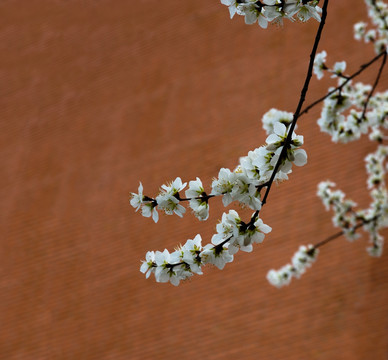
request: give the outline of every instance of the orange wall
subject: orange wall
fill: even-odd
[[[200,233],[207,243],[224,209],[217,198],[211,204],[211,218],[202,224],[189,214],[182,218],[162,216],[158,224],[135,213],[128,203],[128,193],[136,190],[141,180],[148,195],[155,195],[160,185],[180,175],[185,182],[200,177],[208,186],[220,167],[234,167],[240,157],[266,140],[259,119],[271,107],[293,112],[299,97],[317,24],[286,23],[284,28],[271,27],[267,30],[244,25],[242,18],[230,20],[227,9],[216,1],[196,0],[113,0],[40,0],[1,2],[0,113],[1,176],[0,321],[0,354],[2,359],[306,359],[386,359],[388,348],[387,329],[388,269],[387,252],[378,260],[366,254],[367,236],[352,244],[341,238],[323,248],[311,270],[288,287],[279,290],[270,286],[264,278],[268,270],[286,264],[300,244],[314,243],[337,231],[315,194],[318,181],[332,179],[359,204],[367,205],[363,157],[376,147],[364,139],[350,145],[334,145],[318,130],[319,107],[301,118],[297,133],[304,135],[309,165],[295,169],[290,181],[274,187],[261,216],[274,230],[251,254],[237,253],[235,261],[222,271],[207,266],[205,273],[177,287],[146,280],[138,270],[147,250],[171,249]],[[371,47],[352,41],[352,23],[366,18],[363,0],[330,1],[329,15],[320,48],[327,50],[329,64],[346,59],[350,73],[374,56]],[[324,94],[330,82],[313,79],[307,103]],[[362,78],[370,81],[377,67]],[[386,71],[380,88],[388,83]]]

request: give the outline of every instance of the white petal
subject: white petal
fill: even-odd
[[[152,218],[155,223],[157,223],[159,218],[158,212],[157,211],[155,207],[152,211]]]
[[[306,164],[307,162],[307,155],[304,149],[299,149],[294,152],[295,161],[294,159],[294,164],[297,166],[302,166]]]
[[[283,123],[279,122],[275,122],[274,125],[274,133],[280,135],[280,136],[284,136],[286,133],[287,128],[286,127]]]
[[[268,26],[268,22],[266,18],[264,16],[260,15],[258,19],[258,23],[261,28],[266,29]]]
[[[145,273],[146,273],[146,272],[149,268],[149,267],[146,261],[143,261],[143,262],[140,268],[140,272]]]
[[[259,229],[260,229],[260,231],[266,234],[272,231],[272,228],[269,226],[265,224],[261,225]]]

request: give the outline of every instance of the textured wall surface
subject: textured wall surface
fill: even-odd
[[[272,107],[293,112],[297,104],[318,22],[288,23],[282,28],[273,26],[266,30],[244,24],[242,18],[230,20],[227,9],[216,0],[94,0],[40,0],[0,2],[1,21],[0,28],[0,154],[2,173],[0,177],[0,359],[198,359],[388,359],[388,251],[378,260],[366,255],[367,236],[352,244],[341,238],[323,248],[315,265],[299,280],[280,290],[270,286],[265,279],[268,270],[286,264],[300,244],[314,243],[337,231],[315,194],[318,181],[331,179],[361,206],[369,202],[365,187],[364,156],[376,146],[364,140],[349,145],[335,145],[317,129],[318,107],[301,118],[297,133],[304,135],[309,161],[306,167],[294,169],[291,180],[273,188],[261,216],[274,230],[251,254],[241,253],[222,271],[208,266],[203,274],[176,287],[146,279],[138,270],[147,250],[171,249],[200,233],[207,243],[224,209],[217,198],[211,204],[211,219],[202,224],[188,213],[184,218],[161,216],[158,225],[134,212],[128,202],[128,193],[136,190],[141,180],[148,195],[155,196],[160,185],[180,175],[185,182],[200,177],[207,186],[221,167],[234,168],[239,158],[265,141],[265,134],[258,120]],[[371,47],[353,41],[352,23],[366,19],[364,2],[360,0],[331,1],[327,23],[320,48],[328,51],[328,64],[345,59],[350,73],[374,56]],[[330,81],[313,79],[307,104],[325,93]],[[371,81],[377,65],[361,78]],[[386,71],[380,88],[388,84]]]

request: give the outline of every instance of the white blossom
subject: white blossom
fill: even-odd
[[[323,77],[323,70],[327,69],[327,68],[325,64],[327,54],[326,51],[323,51],[315,55],[315,57],[313,67],[313,71],[319,80],[320,79]]]
[[[190,270],[194,273],[198,274],[202,274],[201,267],[202,263],[200,255],[202,248],[201,242],[202,242],[201,236],[198,233],[192,241],[190,238],[182,248],[182,253],[181,260],[188,264],[190,266]]]
[[[311,264],[316,260],[319,250],[312,245],[306,246],[308,247],[302,245],[298,250],[292,257],[291,264],[287,264],[278,270],[270,270],[267,274],[267,279],[271,285],[279,288],[285,285],[289,285],[293,277],[298,278],[302,275]]]
[[[141,212],[144,217],[152,217],[153,221],[156,223],[158,222],[159,216],[156,207],[157,206],[156,202],[148,202],[143,204],[145,205],[143,207],[142,205]]]
[[[306,21],[312,18],[320,22],[320,14],[322,10],[317,5],[319,1],[313,0],[303,3],[300,1],[292,1],[266,0],[259,2],[255,0],[242,0],[237,2],[236,0],[221,0],[221,4],[228,6],[231,19],[236,14],[244,16],[246,24],[253,24],[257,22],[262,28],[266,28],[270,22],[282,25],[283,23],[283,17],[293,22],[295,16],[302,21]]]
[[[144,196],[143,193],[143,186],[141,182],[138,188],[138,194],[134,193],[131,193],[132,197],[130,201],[131,207],[132,205],[135,209],[135,211],[138,211],[140,209],[144,202],[143,201]]]
[[[274,124],[277,122],[284,124],[287,128],[292,122],[293,118],[293,114],[289,112],[283,111],[278,110],[274,108],[273,108],[266,112],[262,118],[263,127],[266,131],[268,136],[269,135],[273,133],[274,133]]]
[[[168,185],[162,185],[160,194],[156,197],[156,201],[160,209],[164,211],[167,215],[171,215],[174,213],[181,217],[182,217],[186,210],[183,206],[179,204],[180,201],[178,197],[180,192],[186,187],[186,183],[182,183],[181,179],[178,176],[173,182]]]
[[[224,195],[222,200],[224,205],[225,206],[229,205],[233,200],[231,193],[233,189],[236,178],[236,174],[232,172],[226,168],[222,168],[219,172],[218,178],[213,180],[212,185],[212,190],[211,195]]]
[[[234,258],[228,251],[228,244],[221,245],[212,243],[213,244],[207,244],[204,248],[200,255],[202,260],[204,264],[210,264],[214,265],[221,270],[225,267],[226,263],[232,262]]]
[[[229,7],[230,17],[231,18],[233,18],[237,11],[237,8],[238,4],[236,0],[221,0],[221,3]]]
[[[355,24],[354,25],[354,36],[356,40],[360,40],[363,39],[364,35],[365,35],[366,27],[367,24],[364,22],[359,22]]]
[[[163,252],[156,251],[155,256],[156,269],[155,270],[155,278],[157,282],[170,282],[174,285],[177,286],[182,278],[179,273],[179,268],[170,266],[174,264],[179,264],[180,259],[179,252],[180,251],[176,251],[170,254],[166,248]]]
[[[156,265],[155,264],[155,252],[153,251],[148,251],[146,254],[146,260],[142,262],[142,264],[140,270],[141,272],[146,274],[146,278],[148,278],[149,277],[151,273],[155,272]]]
[[[200,220],[207,220],[209,216],[209,207],[207,194],[205,192],[201,180],[197,177],[195,181],[189,181],[189,187],[185,193],[186,197],[190,199],[189,204],[195,216]]]
[[[346,62],[344,61],[340,61],[342,62],[337,62],[335,63],[332,71],[333,73],[332,77],[334,77],[334,78],[338,76],[343,75],[344,72],[346,68]]]
[[[309,5],[305,5],[301,6],[297,14],[297,16],[301,21],[305,22],[309,20],[311,18],[313,18],[319,22],[321,21],[320,13],[323,11],[317,6],[313,6]]]

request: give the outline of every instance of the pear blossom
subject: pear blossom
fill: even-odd
[[[155,272],[156,265],[155,260],[155,252],[153,251],[148,251],[146,255],[146,260],[142,262],[142,264],[140,270],[141,272],[146,274],[146,278],[149,279],[147,278],[151,275],[150,274]]]
[[[355,24],[354,25],[354,36],[356,40],[362,40],[365,34],[367,24],[364,22],[359,22]]]
[[[161,187],[163,192],[167,194],[175,195],[181,191],[185,188],[187,183],[182,183],[182,181],[180,177],[177,177],[173,182],[168,185],[162,185]]]
[[[245,16],[245,23],[250,25],[256,23],[257,21],[259,25],[263,28],[267,28],[268,21],[262,12],[262,8],[259,6],[254,2],[246,2],[248,3],[243,3],[239,4],[237,11],[239,15],[241,15]]]
[[[131,193],[132,197],[130,201],[131,206],[133,206],[134,207],[136,212],[139,210],[144,203],[143,186],[141,182],[138,188],[138,194],[134,193]]]
[[[190,271],[197,274],[202,274],[201,268],[202,262],[200,254],[202,250],[201,242],[202,242],[201,236],[198,233],[192,240],[188,239],[184,246],[182,248],[182,253],[181,260],[190,266]]]
[[[245,226],[248,224],[242,224],[240,221],[239,228],[239,235],[236,237],[231,237],[229,248],[229,253],[234,254],[241,250],[247,252],[252,252],[253,248],[252,244],[257,243],[261,243],[264,239],[266,234],[268,234],[272,229],[271,227],[263,223],[262,219],[258,218],[253,225]]]
[[[213,245],[209,244],[206,245],[203,250],[200,254],[202,260],[204,264],[210,264],[214,265],[221,270],[225,267],[226,263],[232,262],[234,258],[228,251],[228,244],[221,245],[217,245],[213,243]]]
[[[291,124],[293,119],[293,115],[291,112],[281,111],[274,108],[273,108],[266,112],[262,118],[263,127],[266,131],[268,136],[269,135],[273,133],[274,133],[274,124],[277,122],[284,124],[287,128]]]
[[[345,198],[345,194],[341,190],[337,190],[333,191],[332,189],[336,184],[329,182],[321,182],[318,187],[318,194],[322,199],[328,211],[330,207],[333,209],[334,213],[332,220],[334,226],[341,228],[345,236],[348,240],[352,241],[358,238],[360,236],[355,231],[357,224],[358,216],[354,210],[357,205],[354,201]]]
[[[384,138],[384,136],[381,130],[378,126],[373,126],[371,127],[371,131],[369,134],[369,139],[372,141],[382,142]]]
[[[342,75],[344,72],[346,68],[346,62],[344,61],[340,61],[342,62],[337,62],[334,64],[333,71],[332,69],[333,75],[330,77],[334,78]]]
[[[311,266],[316,259],[319,252],[319,250],[312,245],[307,246],[301,245],[298,250],[292,257],[291,264],[287,264],[278,270],[270,270],[267,274],[267,279],[271,285],[279,288],[285,285],[289,285],[293,277],[298,278],[305,272],[307,268]]]
[[[366,43],[371,42],[375,42],[377,37],[377,33],[376,30],[372,29],[368,31],[367,31],[364,36],[364,40]]]
[[[252,181],[252,184],[257,183],[257,185],[262,184],[265,182],[262,178],[260,172],[259,168],[254,164],[256,160],[260,157],[259,149],[257,148],[252,151],[249,151],[247,156],[241,157],[240,159],[239,172],[243,174],[249,179]],[[237,173],[236,170],[235,173]],[[238,173],[237,176],[238,178]]]
[[[260,194],[258,191],[257,187],[259,183],[257,180],[250,179],[240,170],[242,172],[237,172],[236,181],[234,185],[233,189],[231,193],[232,199],[238,201],[242,204],[249,206],[252,210],[260,210],[261,207]]]
[[[367,251],[370,256],[375,257],[379,257],[383,254],[384,237],[378,234],[372,234],[375,236],[372,236],[370,241],[374,244],[373,245],[367,248]]]
[[[326,51],[321,51],[323,52],[317,53],[315,59],[314,58],[313,71],[314,73],[317,77],[319,81],[323,76],[323,70],[326,70],[327,68],[325,64],[327,54]]]
[[[190,199],[189,204],[195,216],[200,220],[207,220],[209,216],[209,210],[208,197],[203,187],[201,180],[197,177],[195,181],[190,181],[188,191],[187,189],[185,193],[186,197]]]
[[[152,218],[156,224],[158,221],[158,214],[156,208],[157,204],[155,200],[146,196],[143,195],[143,186],[141,182],[138,188],[138,193],[131,193],[130,205],[134,207],[136,212],[140,209],[141,210],[141,214],[146,217],[152,217]]]
[[[317,6],[318,1],[314,0],[308,1],[290,1],[268,0],[257,1],[255,0],[221,0],[221,4],[228,6],[231,19],[237,14],[245,17],[245,23],[248,24],[258,23],[263,29],[267,28],[269,22],[273,22],[274,23],[283,24],[283,17],[293,22],[296,15],[301,21],[306,21],[312,18],[320,22],[320,15],[321,9]]]
[[[153,221],[156,223],[158,222],[159,216],[159,215],[156,208],[157,204],[157,203],[153,201],[151,202],[144,203],[144,206],[142,206],[141,211],[141,212],[144,217],[152,217]]]
[[[318,6],[314,6],[306,4],[306,5],[301,6],[298,11],[297,16],[301,21],[305,22],[309,20],[311,18],[313,18],[319,22],[321,21],[321,18],[319,14],[323,11]]]
[[[275,150],[277,149],[285,143],[287,137],[287,133],[288,131],[285,125],[279,122],[278,122],[274,124],[274,132],[268,136],[266,140],[267,146],[266,145],[267,150]],[[302,145],[303,145],[303,136],[299,136],[294,133],[293,132],[290,146],[294,148],[298,147]]]
[[[232,19],[236,13],[237,12],[238,2],[235,0],[221,0],[221,3],[229,7],[230,17]]]
[[[222,199],[224,206],[229,205],[233,200],[231,193],[233,189],[236,178],[236,174],[232,172],[226,168],[221,168],[219,172],[218,178],[214,179],[212,183],[212,188],[211,195],[223,195],[223,199]]]
[[[368,10],[368,15],[375,29],[366,30],[367,24],[364,22],[360,22],[354,25],[354,36],[356,40],[362,40],[366,43],[373,42],[375,51],[378,54],[387,49],[388,41],[388,30],[387,25],[388,11],[388,7],[386,3],[382,1],[377,1],[365,0]]]
[[[271,285],[275,286],[275,287],[279,288],[285,285],[289,285],[291,281],[292,277],[293,268],[291,265],[287,264],[277,271],[273,269],[268,272],[267,275],[267,279]]]
[[[173,182],[168,185],[162,185],[160,194],[156,197],[156,201],[159,208],[164,211],[167,215],[171,215],[174,213],[181,217],[182,217],[186,210],[180,203],[179,196],[179,192],[185,188],[186,183],[182,183],[182,181],[178,176]]]
[[[385,164],[388,156],[388,146],[379,146],[376,152],[368,155],[365,159],[366,163],[366,169],[368,174],[367,187],[371,190],[370,194],[372,198],[372,201],[367,209],[355,210],[357,204],[350,200],[346,199],[344,193],[339,190],[332,190],[335,184],[328,182],[320,183],[318,193],[327,208],[331,207],[334,211],[333,222],[335,226],[340,226],[344,234],[349,240],[354,240],[361,235],[356,233],[356,228],[363,224],[363,230],[368,233],[372,246],[367,248],[368,253],[372,256],[381,256],[383,247],[383,239],[379,233],[379,229],[388,226],[388,192],[386,188],[385,181],[386,168]]]
[[[217,245],[229,238],[234,238],[238,237],[239,233],[239,227],[241,223],[241,220],[238,214],[235,210],[231,210],[227,213],[223,213],[221,222],[216,225],[217,234],[213,235],[212,240],[213,244]]]
[[[156,251],[155,256],[155,262],[156,266],[155,273],[155,278],[157,282],[170,282],[175,285],[178,285],[180,280],[177,274],[176,269],[174,272],[174,267],[170,267],[171,263],[179,263],[179,253],[174,251],[171,255],[166,248],[163,252]]]
[[[278,288],[279,288],[285,284],[285,280],[281,274],[280,273],[280,272],[273,269],[271,269],[267,274],[266,278],[270,284]],[[286,278],[286,279],[290,278],[287,273]]]
[[[286,174],[290,172],[293,163],[298,166],[304,166],[307,162],[307,156],[306,152],[302,149],[296,149],[303,144],[303,136],[299,136],[294,133],[292,134],[291,143],[287,146],[286,156],[281,162],[279,170]],[[266,149],[274,152],[270,159],[269,164],[272,166],[266,168],[269,169],[274,168],[280,157],[282,150],[287,138],[287,133],[288,131],[285,125],[279,122],[274,124],[274,132],[267,137],[266,142],[267,144]]]

